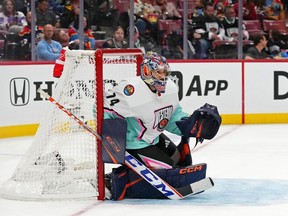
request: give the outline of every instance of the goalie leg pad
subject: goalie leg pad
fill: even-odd
[[[164,195],[147,182],[140,176],[132,170],[124,166],[120,166],[120,167],[113,169],[111,176],[112,183],[111,192],[113,200],[121,200],[124,198],[151,199],[168,199]],[[200,180],[206,178],[207,165],[204,163],[200,164],[196,164],[196,165],[170,169],[156,169],[152,171],[164,180],[173,187],[177,188],[191,184]]]
[[[102,129],[102,161],[106,163],[121,164],[125,164],[125,158],[126,142],[127,124],[125,120],[123,119],[105,119],[103,120]]]

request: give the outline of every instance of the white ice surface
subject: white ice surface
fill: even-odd
[[[46,201],[38,202],[7,200],[0,197],[0,216],[24,215],[35,216],[82,215],[105,216],[179,216],[187,215],[202,216],[241,216],[246,215],[273,216],[288,216],[288,172],[286,167],[288,163],[288,124],[268,124],[266,125],[223,125],[214,139],[197,146],[192,152],[193,158],[193,163],[208,163],[207,175],[214,179],[215,187],[201,194],[180,201],[162,200],[130,200],[126,199],[122,201],[96,201],[92,200],[80,201]],[[0,139],[0,184],[6,182],[12,175],[19,161],[32,142],[33,137],[21,137],[23,138]],[[191,148],[194,144],[194,140],[191,140]],[[178,139],[173,136],[174,141]]]

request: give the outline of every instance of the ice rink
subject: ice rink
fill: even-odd
[[[288,124],[266,124],[264,125],[223,125],[214,139],[210,141],[206,140],[203,144],[199,145],[192,151],[193,163],[208,163],[207,176],[211,176],[215,183],[215,187],[203,193],[179,201],[163,200],[130,200],[126,199],[122,201],[96,201],[92,200],[80,201],[49,201],[37,202],[9,200],[0,198],[0,215],[5,216],[29,216],[59,216],[78,216],[82,215],[105,216],[184,216],[240,216],[247,215],[270,216],[287,216],[288,208]],[[33,137],[21,137],[23,138],[0,139],[0,184],[6,182],[12,175],[19,161],[32,142]],[[191,139],[191,147],[193,147],[195,139]]]

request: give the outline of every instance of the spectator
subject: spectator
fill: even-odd
[[[84,47],[86,50],[90,50],[95,48],[95,39],[91,32],[91,30],[87,27],[89,26],[87,22],[87,18],[85,17],[83,18],[84,36]],[[79,19],[77,18],[74,23],[73,27],[70,27],[68,31],[68,36],[70,37],[69,41],[71,42],[75,42],[79,41],[79,30],[78,32],[79,24]]]
[[[216,11],[216,16],[222,21],[225,17],[224,11],[227,6],[229,6],[229,2],[226,0],[216,0],[214,3]]]
[[[61,28],[68,28],[72,26],[73,26],[74,21],[76,20],[79,15],[79,0],[71,0],[71,4],[66,6],[63,13],[60,18],[60,24]]]
[[[21,51],[20,58],[23,60],[31,60],[31,20],[32,15],[31,10],[29,13],[28,11],[26,17],[27,23],[28,25],[23,28],[18,34],[21,48],[20,53]],[[35,40],[36,44],[40,41],[40,34],[41,34],[43,29],[36,26],[35,29],[35,36],[36,36]]]
[[[283,3],[279,0],[266,0],[266,6],[264,11],[264,15],[263,19],[278,20],[284,20],[285,18],[285,13]]]
[[[63,47],[69,46],[69,40],[70,38],[67,31],[63,29],[56,29],[58,30],[54,30],[54,33],[52,39],[59,42],[62,46]]]
[[[222,24],[225,30],[225,33],[224,40],[231,41],[237,41],[238,39],[238,35],[239,31],[238,26],[238,19],[236,16],[235,10],[233,6],[227,6],[224,10],[225,17],[222,21]],[[248,33],[245,29],[245,25],[243,25],[243,39],[245,40],[249,38],[249,34]]]
[[[151,1],[145,0],[134,0],[134,14],[138,16],[148,20],[149,19],[148,16],[152,14],[155,14],[155,9],[150,2]]]
[[[195,3],[195,8],[191,16],[192,18],[192,19],[202,14],[203,14],[204,6],[203,0],[195,0],[194,5]]]
[[[266,2],[266,0],[254,0],[253,3],[255,4],[256,8],[256,12],[258,12],[258,13],[265,8]]]
[[[262,34],[256,34],[258,35],[254,35],[253,38],[254,46],[248,48],[248,49],[244,57],[246,59],[269,59],[269,57],[265,50],[267,46],[267,43],[266,36]]]
[[[18,11],[16,11],[15,3],[14,0],[4,0],[2,8],[3,8],[3,12],[0,13],[0,29],[8,31],[11,26],[19,26],[23,27],[27,25],[27,22],[25,16],[22,12]]]
[[[157,4],[153,5],[153,6],[157,14],[159,19],[169,19],[182,18],[180,14],[173,3],[174,2],[167,2],[167,0],[156,0],[155,3]]]
[[[215,15],[214,16],[215,12],[214,6],[212,3],[208,3],[204,8],[204,14],[201,15],[193,19],[192,23],[193,35],[195,47],[195,58],[200,59],[205,59],[209,57],[209,52],[212,46],[212,42],[215,40],[223,40],[223,39],[225,32],[221,22]]]
[[[243,0],[243,20],[256,20],[257,18],[256,10],[255,9],[255,5],[252,0]],[[238,18],[238,3],[237,1],[234,5],[235,13],[236,11],[236,15]]]
[[[64,5],[63,3],[59,3],[59,1],[57,0],[49,0],[49,8],[55,12],[56,16],[57,16],[61,15],[64,11]]]
[[[269,39],[267,44],[268,50],[269,55],[273,57],[278,56],[284,57],[287,58],[287,54],[286,50],[288,49],[288,41],[286,40],[284,40],[283,36],[279,30],[271,30],[269,33]]]
[[[103,45],[102,48],[128,48],[129,46],[125,39],[124,38],[124,29],[120,26],[118,26],[114,29],[112,38],[107,40]]]
[[[15,7],[17,11],[19,11],[24,12],[22,13],[26,16],[28,11],[30,11],[30,8],[28,6],[29,3],[27,3],[31,1],[23,0],[15,0]]]
[[[59,56],[60,52],[62,49],[62,47],[60,43],[52,39],[54,31],[54,29],[52,25],[50,24],[46,24],[43,29],[44,38],[37,44],[36,49],[36,53],[37,61],[55,61]]]
[[[141,50],[144,55],[146,53],[145,48],[141,43],[140,39],[139,38],[140,35],[137,27],[135,25],[134,28],[134,39],[133,37],[134,44],[134,48],[142,49]],[[129,35],[129,27],[127,32],[128,32]]]
[[[134,5],[134,13],[136,17],[136,21],[135,24],[137,27],[141,35],[148,35],[154,39],[156,41],[158,41],[159,28],[158,25],[158,16],[156,10],[148,0],[135,0]]]
[[[58,27],[56,28],[60,27],[60,24],[55,15],[54,12],[49,9],[49,0],[38,0],[38,2],[37,7],[35,12],[36,12],[37,23],[35,23],[39,26],[43,26],[47,24],[51,24],[53,26]]]

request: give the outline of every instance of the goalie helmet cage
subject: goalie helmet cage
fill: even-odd
[[[65,113],[53,104],[47,101],[47,109],[40,123],[36,134],[30,147],[23,157],[20,161],[11,178],[0,187],[0,193],[2,197],[10,199],[25,200],[41,200],[82,199],[94,198],[100,200],[104,200],[105,194],[104,165],[101,159],[101,141],[97,139],[90,133],[85,130]],[[101,135],[103,115],[103,92],[111,87],[124,78],[134,77],[140,74],[140,65],[143,59],[141,50],[135,49],[99,49],[95,51],[71,50],[67,50],[65,54],[66,58],[63,73],[52,94],[56,101],[57,101],[76,116],[81,118],[87,124]]]

